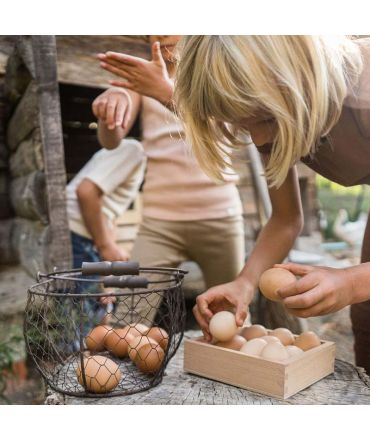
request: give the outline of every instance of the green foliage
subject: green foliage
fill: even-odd
[[[6,385],[6,381],[9,376],[13,374],[12,371],[12,366],[15,360],[16,361],[19,354],[17,348],[16,350],[17,345],[23,341],[22,337],[18,335],[12,335],[8,340],[0,342],[0,399],[8,403],[9,403],[8,399],[4,395]]]

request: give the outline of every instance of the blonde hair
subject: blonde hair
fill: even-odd
[[[357,76],[362,66],[361,56],[357,46],[348,37],[308,36],[188,36],[183,38],[180,49],[180,56],[175,85],[175,98],[179,114],[185,124],[186,136],[200,165],[209,176],[217,180],[223,180],[223,170],[226,164],[225,157],[230,154],[229,147],[236,148],[241,142],[240,132],[232,124],[246,118],[262,117],[274,120],[276,128],[270,159],[266,167],[266,176],[270,185],[279,187],[284,181],[291,166],[302,157],[314,152],[321,137],[328,134],[339,118],[348,87]]]

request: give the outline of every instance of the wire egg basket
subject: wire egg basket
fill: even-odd
[[[47,383],[53,390],[68,395],[80,397],[115,396],[127,395],[150,389],[161,382],[167,365],[179,346],[183,336],[185,321],[185,303],[182,288],[182,282],[186,272],[180,269],[160,268],[141,268],[137,262],[100,262],[96,263],[83,263],[82,268],[45,274],[38,274],[38,283],[29,288],[24,325],[24,333],[28,352]]]

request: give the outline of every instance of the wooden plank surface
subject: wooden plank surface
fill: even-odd
[[[10,156],[9,161],[9,166],[12,178],[24,176],[35,171],[42,171],[44,168],[40,129],[36,128],[27,138],[20,143],[15,153]]]
[[[183,342],[180,348],[168,366],[162,384],[148,391],[124,397],[83,399],[62,396],[49,390],[45,402],[47,404],[89,405],[142,404],[152,405],[165,404],[179,405],[220,404],[266,405],[284,404],[370,404],[370,380],[361,369],[355,367],[349,363],[337,360],[335,366],[335,370],[333,374],[286,400],[280,400],[189,374],[183,372]],[[186,333],[186,337],[194,338],[201,333],[191,331]]]
[[[125,53],[145,58],[149,58],[150,54],[150,48],[147,42],[140,38],[133,36],[111,36],[93,35],[83,36],[56,36],[58,61],[58,81],[66,83],[80,85],[88,85],[96,87],[109,87],[108,80],[114,78],[111,74],[100,68],[96,55],[101,52],[110,51],[124,52]]]

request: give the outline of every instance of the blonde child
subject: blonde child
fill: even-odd
[[[126,136],[139,113],[141,117],[142,140],[147,159],[147,167],[143,189],[143,220],[130,258],[139,262],[143,266],[160,266],[175,267],[187,260],[196,261],[202,270],[207,288],[236,278],[244,263],[245,254],[242,212],[241,204],[236,186],[236,175],[230,176],[226,182],[217,185],[202,171],[190,153],[180,121],[166,106],[171,102],[175,69],[175,48],[180,36],[149,36],[152,47],[152,60],[148,61],[128,55],[111,52],[99,56],[103,68],[123,78],[112,82],[113,87],[102,94],[93,102],[93,111],[99,121],[98,135],[101,145],[106,148],[114,148]],[[151,320],[157,307],[152,307],[149,311],[142,310],[141,315]]]
[[[187,137],[202,168],[213,178],[222,179],[221,170],[224,163],[224,150],[220,144],[236,145],[238,132],[249,132],[264,158],[273,210],[272,216],[261,232],[254,249],[240,275],[232,282],[210,289],[198,297],[194,313],[205,334],[209,337],[208,322],[215,311],[231,305],[236,308],[238,324],[242,323],[262,272],[286,257],[302,227],[303,217],[295,163],[301,160],[316,171],[334,181],[347,186],[370,182],[370,38],[354,40],[342,37],[300,36],[191,36],[184,38],[175,91],[178,107],[185,124]],[[362,264],[346,269],[317,268],[292,264],[282,265],[302,278],[279,292],[289,312],[297,316],[308,317],[334,312],[350,304],[354,334],[357,363],[370,371],[370,262],[370,228],[368,221],[362,251]]]

